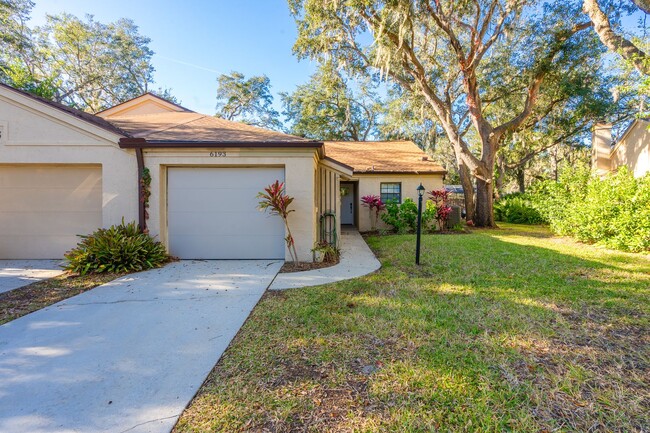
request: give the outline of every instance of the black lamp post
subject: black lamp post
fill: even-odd
[[[420,263],[420,250],[421,228],[422,204],[424,192],[425,192],[425,187],[421,184],[417,187],[418,199],[418,207],[417,226],[416,249],[416,264],[419,265]]]

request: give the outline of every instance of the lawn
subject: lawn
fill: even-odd
[[[374,237],[368,239],[384,267],[370,276],[326,286],[266,294],[177,424],[175,432],[235,431],[280,432],[307,431],[411,432],[424,431],[536,432],[557,431],[649,431],[650,425],[650,328],[649,323],[650,257],[611,251],[552,236],[544,227],[504,225],[500,230],[475,230],[471,235],[423,236],[422,266],[413,265],[414,235]]]

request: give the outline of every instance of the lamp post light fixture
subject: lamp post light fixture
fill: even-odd
[[[416,247],[416,264],[419,265],[420,263],[421,227],[422,210],[422,206],[423,196],[425,191],[425,187],[421,184],[417,187],[418,199],[418,209],[417,224]]]

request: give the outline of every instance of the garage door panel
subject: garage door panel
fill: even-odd
[[[274,259],[283,258],[284,252],[282,245],[283,237],[267,236],[216,235],[186,235],[185,242],[177,243],[171,254],[178,257],[188,259],[192,258],[197,259],[260,259],[260,252],[269,251],[273,252],[273,256],[268,258]],[[256,248],[251,248],[252,244]]]
[[[72,233],[85,235],[93,231],[99,227],[95,222],[96,212],[74,212],[70,211],[62,212],[50,212],[46,211],[40,212],[4,212],[0,211],[0,221],[6,221],[5,226],[2,231],[13,236],[18,235],[28,235],[49,236],[68,235]]]
[[[224,235],[232,234],[235,235],[263,235],[269,232],[284,234],[284,227],[282,222],[279,217],[272,218],[271,215],[261,221],[260,216],[249,211],[245,213],[241,212],[224,212],[220,213],[214,212],[193,212],[174,213],[174,217],[170,219],[168,230],[176,235],[198,235],[205,233]],[[227,221],[237,221],[237,224],[227,223]]]
[[[16,189],[0,188],[0,203],[12,203],[11,210],[23,212],[27,211],[40,212],[63,212],[72,208],[76,210],[93,212],[97,212],[97,203],[96,198],[101,195],[101,184],[99,187],[90,189],[82,189],[73,191],[60,188],[55,189],[51,188],[28,188]]]
[[[184,189],[174,191],[179,195],[174,200],[174,212],[180,212],[193,213],[197,211],[201,212],[224,213],[231,213],[236,212],[249,214],[251,210],[259,212],[258,207],[259,201],[256,197],[260,190],[255,188],[243,189],[233,189],[231,190],[218,188],[214,190],[204,189],[190,190]],[[230,199],[230,197],[236,197],[236,199]]]
[[[192,259],[284,259],[284,226],[280,218],[257,210],[259,200],[255,197],[265,187],[277,180],[284,181],[284,169],[275,167],[249,168],[168,168],[168,232],[170,253],[181,258]]]
[[[72,166],[20,165],[22,166],[0,166],[0,255],[0,259],[51,259],[60,258],[79,242],[78,234],[87,234],[102,226],[102,180],[100,167]]]
[[[3,167],[0,170],[0,185],[13,185],[16,189],[25,188],[29,188],[35,184],[47,186],[48,189],[58,189],[73,190],[79,188],[92,189],[96,187],[101,187],[101,168],[88,166],[87,167],[57,166],[42,166],[38,168],[26,165],[21,166]],[[67,175],[61,175],[62,171],[67,172]]]
[[[276,180],[284,181],[284,168],[276,167],[226,168],[181,167],[169,168],[170,173],[173,177],[173,185],[175,189],[186,189],[190,190],[209,189],[209,190],[220,189],[232,190],[250,188],[256,188],[258,184],[258,180],[263,177],[270,183]],[[238,175],[243,172],[250,173],[246,175]]]

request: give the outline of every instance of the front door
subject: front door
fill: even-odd
[[[345,184],[341,183],[341,224],[345,224],[354,225],[354,209],[355,205],[354,196],[354,184]]]

